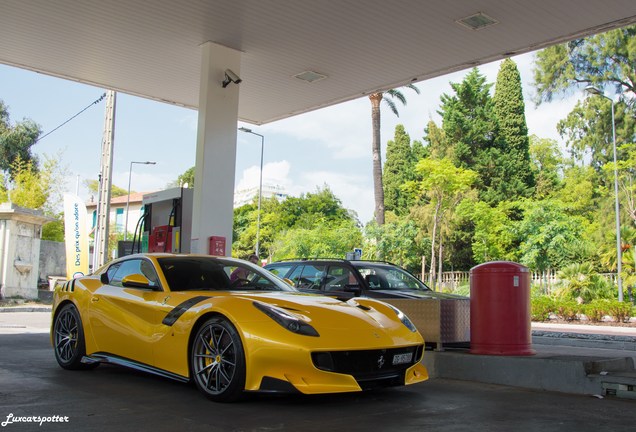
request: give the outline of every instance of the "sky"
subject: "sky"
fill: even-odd
[[[363,224],[372,219],[374,210],[371,147],[371,106],[367,97],[259,126],[239,122],[237,127],[244,126],[264,136],[264,158],[263,183],[282,185],[289,195],[297,196],[327,185],[348,209],[354,210]],[[91,105],[104,93],[103,89],[0,64],[0,97],[9,108],[12,123],[28,118],[40,124],[44,135],[89,105],[88,109],[65,125],[39,141],[32,149],[42,159],[46,156],[60,158],[66,177],[66,191],[75,194],[79,178],[79,196],[86,200],[91,197],[83,182],[98,178],[104,123],[105,101]],[[197,113],[193,110],[119,93],[117,93],[113,163],[113,184],[127,190],[131,161],[155,161],[155,165],[134,164],[131,177],[131,191],[148,192],[164,189],[195,163]],[[453,94],[450,83],[459,83],[469,71],[465,70],[418,83],[420,94],[403,88],[408,104],[399,108],[399,119],[385,105],[382,109],[381,139],[384,153],[387,141],[393,138],[396,124],[403,124],[412,140],[422,140],[426,124],[431,119],[441,124],[438,112],[441,94]],[[536,106],[533,101],[532,73],[533,53],[513,57],[520,71],[524,92],[529,133],[563,143],[556,130],[556,123],[566,116],[583,94],[576,94]],[[236,189],[258,187],[261,138],[252,134],[237,132]],[[478,68],[494,86],[500,62],[493,62]]]

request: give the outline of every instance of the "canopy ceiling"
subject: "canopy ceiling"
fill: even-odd
[[[636,0],[531,0],[521,1],[499,0],[313,0],[164,0],[142,1],[110,0],[2,0],[0,6],[0,62],[5,64],[182,106],[197,109],[202,42],[210,41],[242,51],[239,118],[250,123],[261,124],[359,97],[380,90],[393,88],[572,39],[636,22]],[[476,31],[457,21],[481,12],[497,22]],[[293,76],[307,71],[327,76],[310,84]]]

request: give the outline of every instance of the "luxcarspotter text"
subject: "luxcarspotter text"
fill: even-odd
[[[10,424],[19,423],[38,423],[41,427],[43,423],[69,423],[69,417],[56,415],[52,416],[15,416],[11,412],[7,417],[7,419],[0,424],[3,428],[4,427]]]

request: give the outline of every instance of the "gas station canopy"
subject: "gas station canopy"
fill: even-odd
[[[164,0],[142,1],[104,0],[1,0],[0,13],[0,63],[194,109],[198,109],[201,66],[201,44],[212,42],[241,52],[239,119],[254,124],[261,124],[459,70],[636,22],[636,2],[632,0],[536,0],[532,1],[482,0],[425,1],[421,0],[276,0]]]

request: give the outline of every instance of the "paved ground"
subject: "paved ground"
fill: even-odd
[[[68,418],[68,423],[12,423],[0,428],[1,432],[34,430],[129,431],[273,431],[468,431],[477,432],[506,431],[573,431],[626,430],[633,426],[635,401],[528,390],[456,380],[436,379],[414,386],[364,393],[310,397],[304,396],[253,396],[238,404],[216,404],[205,399],[194,387],[104,364],[92,372],[71,372],[57,367],[48,338],[48,315],[36,312],[27,314],[0,314],[0,423],[7,421],[8,416],[21,417],[34,416]]]

